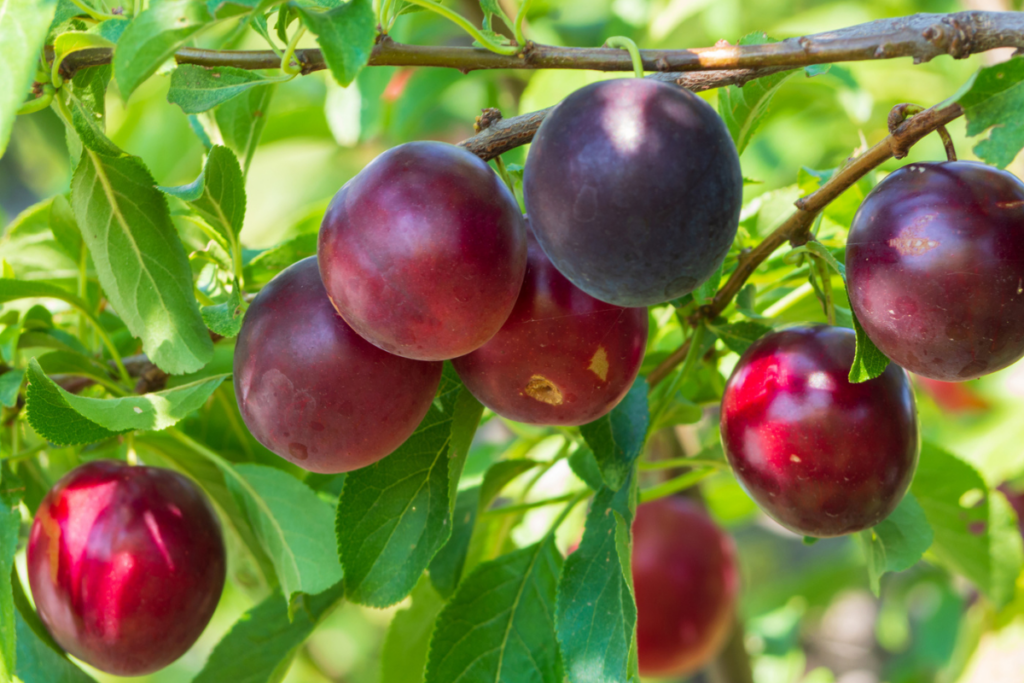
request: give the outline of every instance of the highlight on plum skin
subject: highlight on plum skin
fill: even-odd
[[[452,359],[478,349],[499,330],[515,304],[526,268],[526,236],[521,211],[511,191],[484,161],[462,148],[439,142],[409,142],[382,153],[336,194],[324,216],[318,240],[319,265],[326,290],[339,313],[360,336],[390,353],[412,359],[432,361]]]
[[[532,236],[529,242],[527,271],[521,292],[511,314],[497,334],[480,349],[452,361],[465,385],[481,403],[505,418],[527,423],[550,425],[581,425],[595,420],[611,411],[628,392],[640,369],[647,340],[648,318],[646,308],[624,308],[602,302],[579,289],[555,269]]]
[[[179,658],[199,638],[217,606],[225,582],[226,556],[219,523],[205,496],[192,481],[174,471],[150,467],[130,467],[115,461],[102,460],[84,464],[63,477],[47,494],[37,512],[30,535],[27,552],[28,578],[39,615],[56,642],[71,654],[105,672],[123,676],[139,676],[159,670]]]
[[[374,463],[397,449],[414,431],[429,409],[441,379],[442,363],[410,360],[381,350],[356,334],[335,311],[323,287],[315,257],[309,257],[282,271],[261,291],[248,309],[236,346],[234,358],[234,384],[239,410],[252,435],[271,451],[307,470],[322,473],[346,472]]]
[[[726,454],[739,482],[766,514],[797,534],[819,537],[839,536],[874,526],[895,509],[909,487],[917,466],[919,443],[915,397],[906,371],[892,363],[878,378],[854,385],[847,380],[855,351],[855,333],[845,328],[816,326],[791,328],[771,333],[757,340],[740,359],[728,381],[721,405],[721,435]]]
[[[722,648],[731,631],[740,583],[735,548],[731,538],[713,522],[695,502],[680,497],[670,497],[642,504],[638,507],[633,526],[632,569],[637,608],[637,638],[640,673],[646,676],[679,676],[696,671],[710,662]]]

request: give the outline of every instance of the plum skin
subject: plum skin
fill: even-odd
[[[188,478],[170,470],[148,467],[130,467],[115,461],[96,461],[80,466],[63,477],[46,495],[36,514],[27,548],[28,576],[38,613],[55,640],[68,652],[102,671],[123,676],[138,676],[157,671],[180,657],[199,637],[216,609],[225,581],[226,554],[219,524],[206,496]]]
[[[913,163],[894,172],[869,193],[856,214],[849,236],[846,259],[851,305],[866,332],[879,349],[902,367],[927,378],[948,381],[965,381],[1002,369],[1024,356],[1024,184],[1012,174],[978,162]]]
[[[335,195],[324,217],[317,246],[323,284],[339,313],[358,334],[389,353],[420,360],[447,360],[478,349],[497,332],[514,306],[526,268],[526,236],[521,212],[512,193],[486,163],[464,149],[440,142],[407,142],[380,155]]]
[[[236,397],[243,420],[255,438],[273,452],[307,470],[320,473],[343,473],[371,464],[390,454],[411,435],[428,411],[441,379],[442,364],[401,358],[377,348],[357,335],[334,310],[321,282],[315,257],[309,257],[282,271],[261,291],[248,309],[235,347],[234,380]]]
[[[719,267],[736,235],[742,196],[742,176],[736,149],[727,128],[712,107],[691,92],[648,79],[627,78],[596,83],[575,91],[546,117],[532,143],[525,166],[523,190],[527,213],[542,248],[558,269],[577,286],[599,300],[625,307],[656,305],[690,293]]]
[[[593,421],[612,410],[630,389],[642,363],[648,332],[647,310],[643,308],[623,308],[599,301],[576,287],[557,271],[535,241],[530,238],[526,274],[522,289],[513,311],[499,332],[481,348],[452,362],[464,384],[479,401],[503,417],[521,422],[550,425],[580,425]]]
[[[731,630],[739,583],[733,542],[694,502],[681,498],[664,498],[639,505],[633,526],[632,569],[637,608],[637,638],[640,673],[646,676],[678,676],[701,669],[719,652]]]
[[[847,380],[856,349],[853,330],[824,326],[792,328],[771,333],[757,340],[740,359],[727,383],[721,406],[721,435],[726,454],[739,482],[765,513],[795,533],[818,537],[840,536],[876,525],[896,508],[909,486],[917,466],[919,443],[914,394],[906,371],[891,363],[878,378],[854,385]]]

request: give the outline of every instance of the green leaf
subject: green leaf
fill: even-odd
[[[968,463],[926,441],[922,446],[920,461],[911,489],[935,532],[931,553],[942,563],[971,581],[999,607],[1006,605],[1014,597],[1015,583],[1024,561],[1021,536],[1011,508],[1002,493],[990,490],[978,472]]]
[[[189,184],[176,187],[158,187],[161,191],[189,203],[220,233],[224,236],[229,244],[234,244],[244,222],[246,203],[245,184],[241,168],[233,152],[228,148],[221,146],[214,146],[208,154],[204,167],[197,179]]]
[[[880,580],[882,575],[888,572],[900,572],[908,569],[918,562],[931,545],[934,538],[934,532],[923,510],[912,493],[908,492],[895,510],[884,520],[873,528],[860,532],[865,549],[871,586],[876,596],[880,594]]]
[[[268,110],[276,85],[257,86],[245,93],[222,104],[215,109],[214,116],[218,127],[226,144],[242,159],[243,174],[247,174],[254,153],[266,123]]]
[[[871,380],[881,375],[889,365],[889,359],[877,348],[864,331],[855,314],[851,313],[856,335],[856,346],[855,357],[849,375],[849,382],[854,383],[859,383]]]
[[[9,408],[13,408],[17,402],[17,398],[25,373],[25,369],[12,369],[0,375],[0,405]]]
[[[73,128],[81,145],[90,150],[109,157],[119,157],[124,155],[123,151],[119,148],[107,137],[94,114],[86,109],[82,103],[74,98],[69,98],[67,103],[71,111]],[[73,156],[79,155],[80,149],[73,152]]]
[[[473,487],[457,493],[451,536],[429,563],[429,577],[438,593],[446,599],[450,598],[461,581],[480,503],[481,487]]]
[[[604,482],[594,454],[590,448],[580,447],[573,452],[569,458],[570,467],[576,476],[593,490],[598,491],[604,487]]]
[[[352,602],[383,608],[400,601],[411,591],[437,551],[447,542],[451,534],[450,481],[449,472],[453,422],[459,395],[464,389],[450,366],[446,364],[437,399],[412,436],[393,453],[374,464],[348,474],[340,499],[335,529],[342,563],[345,569],[347,593]]]
[[[522,474],[540,465],[539,461],[521,458],[499,461],[491,465],[485,474],[480,489],[479,502],[481,511],[489,508],[505,486]]]
[[[87,149],[72,181],[72,205],[85,242],[94,262],[99,280],[109,300],[132,334],[142,340],[143,348],[155,364],[171,375],[197,371],[213,357],[213,346],[200,314],[193,290],[192,274],[183,246],[171,221],[166,201],[143,164],[134,157],[111,158]]]
[[[315,12],[293,2],[293,6],[310,32],[316,35],[326,62],[337,82],[344,87],[350,85],[369,60],[376,36],[376,18],[370,0],[349,0],[349,2],[326,12]]]
[[[620,545],[628,542],[616,539],[619,523],[616,512],[628,531],[635,509],[635,490],[631,477],[617,492],[605,487],[597,493],[588,514],[584,534],[578,548],[566,561],[558,588],[556,626],[565,672],[570,683],[602,683],[631,680],[635,675],[634,645],[636,622],[636,608],[628,575],[620,558]]]
[[[989,136],[974,147],[974,152],[985,161],[1000,168],[1006,168],[1024,147],[1024,119],[1019,115],[1024,107],[1024,59],[1017,57],[1000,64],[981,69],[952,99],[962,105],[967,121],[967,136],[977,136],[990,129]]]
[[[210,68],[195,65],[185,64],[178,67],[172,72],[170,87],[167,98],[170,103],[178,105],[187,114],[195,114],[207,111],[237,96],[250,89],[267,83],[267,79],[254,71],[227,66]]]
[[[286,267],[300,260],[316,254],[318,234],[314,232],[300,235],[263,252],[257,256],[245,266],[244,272],[247,283],[254,281],[267,281]]]
[[[82,251],[83,247],[81,233],[79,229],[69,202],[63,195],[58,195],[53,198],[50,209],[49,220],[49,225],[56,241],[68,256],[68,257],[78,262],[82,257]]]
[[[457,502],[458,486],[471,445],[483,413],[483,405],[464,387],[458,394],[453,410],[451,429],[448,471],[449,483],[449,490],[448,497],[450,514],[454,514]],[[454,369],[449,365],[445,370],[455,377]]]
[[[824,260],[834,271],[838,273],[845,282],[846,278],[846,272],[845,265],[840,263],[828,248],[819,242],[812,240],[801,247],[793,250],[794,252],[805,251],[813,254]]]
[[[646,380],[641,377],[636,380],[628,393],[616,407],[607,415],[581,427],[581,433],[593,452],[605,483],[617,491],[628,478],[634,463],[642,450],[645,441],[650,417],[647,400],[648,390]]]
[[[293,606],[301,594],[314,595],[325,591],[341,581],[343,574],[335,549],[330,542],[333,511],[330,505],[317,496],[309,487],[284,471],[257,464],[238,464],[225,473],[225,478],[241,508],[245,510],[252,525],[273,563],[284,594]]]
[[[701,283],[699,287],[693,292],[694,298],[698,305],[702,306],[708,304],[714,297],[722,280],[722,265],[720,265],[708,279]]]
[[[38,434],[54,444],[68,445],[89,443],[121,433],[137,430],[161,430],[173,425],[190,413],[202,406],[227,375],[217,375],[188,384],[145,395],[103,399],[84,397],[69,393],[49,379],[35,358],[29,364],[29,383],[26,406],[28,420]]]
[[[90,357],[76,352],[64,350],[58,350],[38,356],[36,359],[45,375],[52,375],[63,374],[94,378],[101,382],[110,379],[110,373],[107,367]]]
[[[227,634],[216,645],[202,670],[192,683],[275,683],[282,679],[298,650],[315,629],[337,606],[343,598],[343,586],[339,583],[317,595],[300,597],[291,615],[288,603],[280,593],[275,593],[242,615]]]
[[[758,322],[742,320],[734,323],[716,324],[709,324],[708,329],[712,332],[732,351],[741,355],[758,339],[766,334],[772,332],[772,328]]]
[[[29,94],[42,47],[56,8],[56,0],[0,0],[0,63],[4,64],[0,71],[0,158],[5,154],[17,112]]]
[[[381,674],[379,683],[423,683],[431,638],[437,617],[446,603],[438,594],[427,579],[423,577],[411,594],[412,605],[408,608],[398,611],[393,618],[386,635],[380,657],[381,665]]]
[[[239,334],[248,304],[241,298],[239,285],[237,279],[228,299],[223,303],[201,307],[201,314],[204,322],[211,331],[223,337],[232,338]]]
[[[113,48],[115,43],[100,34],[83,31],[67,31],[57,36],[53,43],[54,56],[53,61],[53,71],[56,75],[61,64],[67,56],[79,51],[95,48]]]
[[[11,580],[21,525],[21,515],[18,508],[18,500],[8,496],[0,495],[0,682],[9,683],[16,670],[16,648],[15,607]],[[5,373],[1,379],[13,373]]]
[[[562,566],[562,558],[551,534],[540,542],[479,565],[465,580],[438,618],[431,645],[426,677],[427,683],[449,683],[453,681],[472,683],[561,683],[562,679],[553,618],[557,585]]]
[[[741,155],[765,117],[772,99],[781,85],[797,72],[787,71],[766,76],[747,83],[743,87],[731,86],[719,90],[718,110],[725,122],[736,145],[737,151]],[[751,45],[775,42],[759,31],[740,38],[739,45]]]
[[[148,78],[182,46],[214,20],[205,4],[199,0],[163,0],[155,3],[136,17],[122,34],[113,58],[114,75],[124,100],[128,100],[130,96],[139,85]]]

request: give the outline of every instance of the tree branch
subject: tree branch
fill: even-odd
[[[905,121],[891,134],[861,155],[851,160],[817,190],[796,202],[797,209],[788,219],[753,249],[740,257],[737,267],[709,304],[698,312],[703,319],[713,319],[722,313],[753,273],[774,251],[787,242],[799,245],[807,242],[810,237],[809,232],[820,211],[866,174],[890,158],[903,156],[907,149],[925,136],[962,115],[964,110],[957,103],[945,106],[937,105]],[[648,383],[652,388],[666,378],[686,357],[690,342],[686,342],[648,374]]]
[[[645,70],[656,72],[681,72],[772,67],[793,68],[815,64],[909,57],[920,63],[945,54],[957,58],[997,48],[1024,48],[1024,14],[1017,12],[968,11],[948,14],[920,14],[871,22],[837,30],[761,45],[734,46],[726,44],[686,50],[641,50]],[[483,69],[581,69],[607,71],[632,71],[631,59],[626,52],[613,48],[588,48],[548,46],[528,43],[518,55],[500,55],[480,48],[453,46],[423,46],[399,44],[385,36],[375,45],[368,64],[375,66],[423,66],[456,68],[464,72]],[[267,69],[280,67],[280,57],[272,51],[230,51],[184,48],[175,55],[177,63],[207,66],[231,66],[246,69]],[[110,63],[111,49],[89,49],[67,56],[63,66],[70,75],[80,68]],[[328,67],[319,49],[296,50],[296,57],[305,74]]]

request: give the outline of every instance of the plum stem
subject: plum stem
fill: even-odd
[[[887,117],[888,129],[892,136],[898,127],[908,119],[925,111],[924,107],[910,103],[904,103],[894,106]],[[949,162],[957,161],[957,156],[954,144],[948,131],[944,125],[939,125],[935,129],[943,143],[947,159]],[[903,158],[908,152],[907,148],[901,147],[893,147],[893,156],[898,159]]]
[[[626,50],[629,54],[636,78],[644,78],[644,70],[642,58],[637,44],[631,39],[625,36],[615,36],[608,38],[605,42],[605,46]]]
[[[286,75],[293,76],[301,73],[304,67],[301,60],[296,60],[295,66],[291,65],[295,55],[298,42],[306,32],[306,26],[300,25],[293,34],[280,61],[280,68]]]

